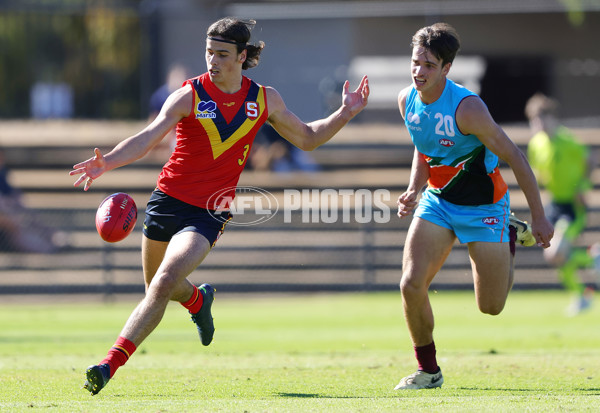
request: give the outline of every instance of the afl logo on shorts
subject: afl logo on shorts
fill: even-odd
[[[451,147],[455,145],[456,144],[452,141],[451,140],[442,138],[442,139],[439,140],[439,143],[443,146],[447,147]]]
[[[482,222],[487,225],[495,225],[499,223],[499,219],[495,217],[488,217],[482,219]]]
[[[248,119],[253,120],[257,119],[259,115],[259,105],[257,102],[249,101],[245,103],[245,107],[246,115]]]

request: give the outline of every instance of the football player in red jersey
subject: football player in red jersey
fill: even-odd
[[[367,77],[363,78],[355,91],[350,93],[348,80],[343,86],[341,107],[326,118],[305,123],[287,108],[282,98],[274,88],[260,85],[243,75],[241,71],[257,66],[264,43],[249,44],[251,29],[256,22],[225,18],[212,24],[207,31],[206,54],[207,72],[186,82],[167,99],[156,119],[140,132],[123,140],[105,155],[96,147],[93,157],[74,166],[71,175],[79,175],[74,185],[84,184],[84,190],[88,190],[93,181],[106,172],[133,162],[147,154],[173,127],[177,126],[177,141],[171,157],[162,170],[147,207],[142,244],[143,273],[146,286],[145,296],[129,317],[116,342],[101,363],[88,367],[84,388],[96,395],[159,323],[170,300],[178,301],[188,310],[197,326],[202,344],[209,345],[215,331],[211,311],[215,289],[207,284],[197,287],[186,278],[206,257],[230,218],[229,213],[216,208],[223,200],[210,198],[215,192],[232,198],[256,133],[262,124],[269,122],[281,136],[303,150],[313,150],[330,139],[368,104],[369,88]]]

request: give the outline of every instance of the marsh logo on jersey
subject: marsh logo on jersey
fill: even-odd
[[[409,112],[407,116],[407,118],[408,122],[416,124],[419,124],[420,122],[420,118],[418,114],[414,114],[411,112]]]
[[[196,112],[196,119],[202,118],[203,119],[209,118],[212,119],[216,118],[216,114],[214,113],[217,109],[217,105],[214,101],[210,100],[211,101],[200,101],[197,105]]]
[[[447,147],[451,147],[455,145],[455,143],[451,140],[442,138],[442,139],[439,140],[440,145]]]
[[[496,225],[499,223],[499,219],[495,217],[487,217],[482,219],[482,222],[487,225]]]
[[[419,126],[415,126],[420,124],[420,118],[418,114],[415,114],[411,112],[409,112],[406,117],[408,123],[406,123],[408,129],[419,132],[423,129]]]

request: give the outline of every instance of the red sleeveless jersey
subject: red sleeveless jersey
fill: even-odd
[[[224,93],[213,84],[207,73],[197,77],[187,80],[183,85],[192,85],[194,96],[193,111],[179,122],[176,129],[176,145],[170,158],[163,168],[158,179],[157,188],[170,196],[192,205],[212,210],[228,205],[235,196],[235,190],[242,171],[246,163],[256,134],[268,117],[266,89],[243,75],[242,88],[234,94]]]

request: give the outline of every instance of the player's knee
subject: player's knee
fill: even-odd
[[[505,301],[501,301],[503,302],[492,302],[478,303],[479,309],[482,313],[495,316],[495,315],[499,315],[503,310],[505,305]]]
[[[175,277],[173,277],[166,273],[157,273],[148,286],[148,290],[152,289],[155,292],[169,296],[175,288],[177,284],[177,281]]]
[[[420,294],[427,293],[427,286],[421,282],[417,279],[406,274],[403,274],[402,278],[399,285],[402,296],[407,297],[415,296]]]

